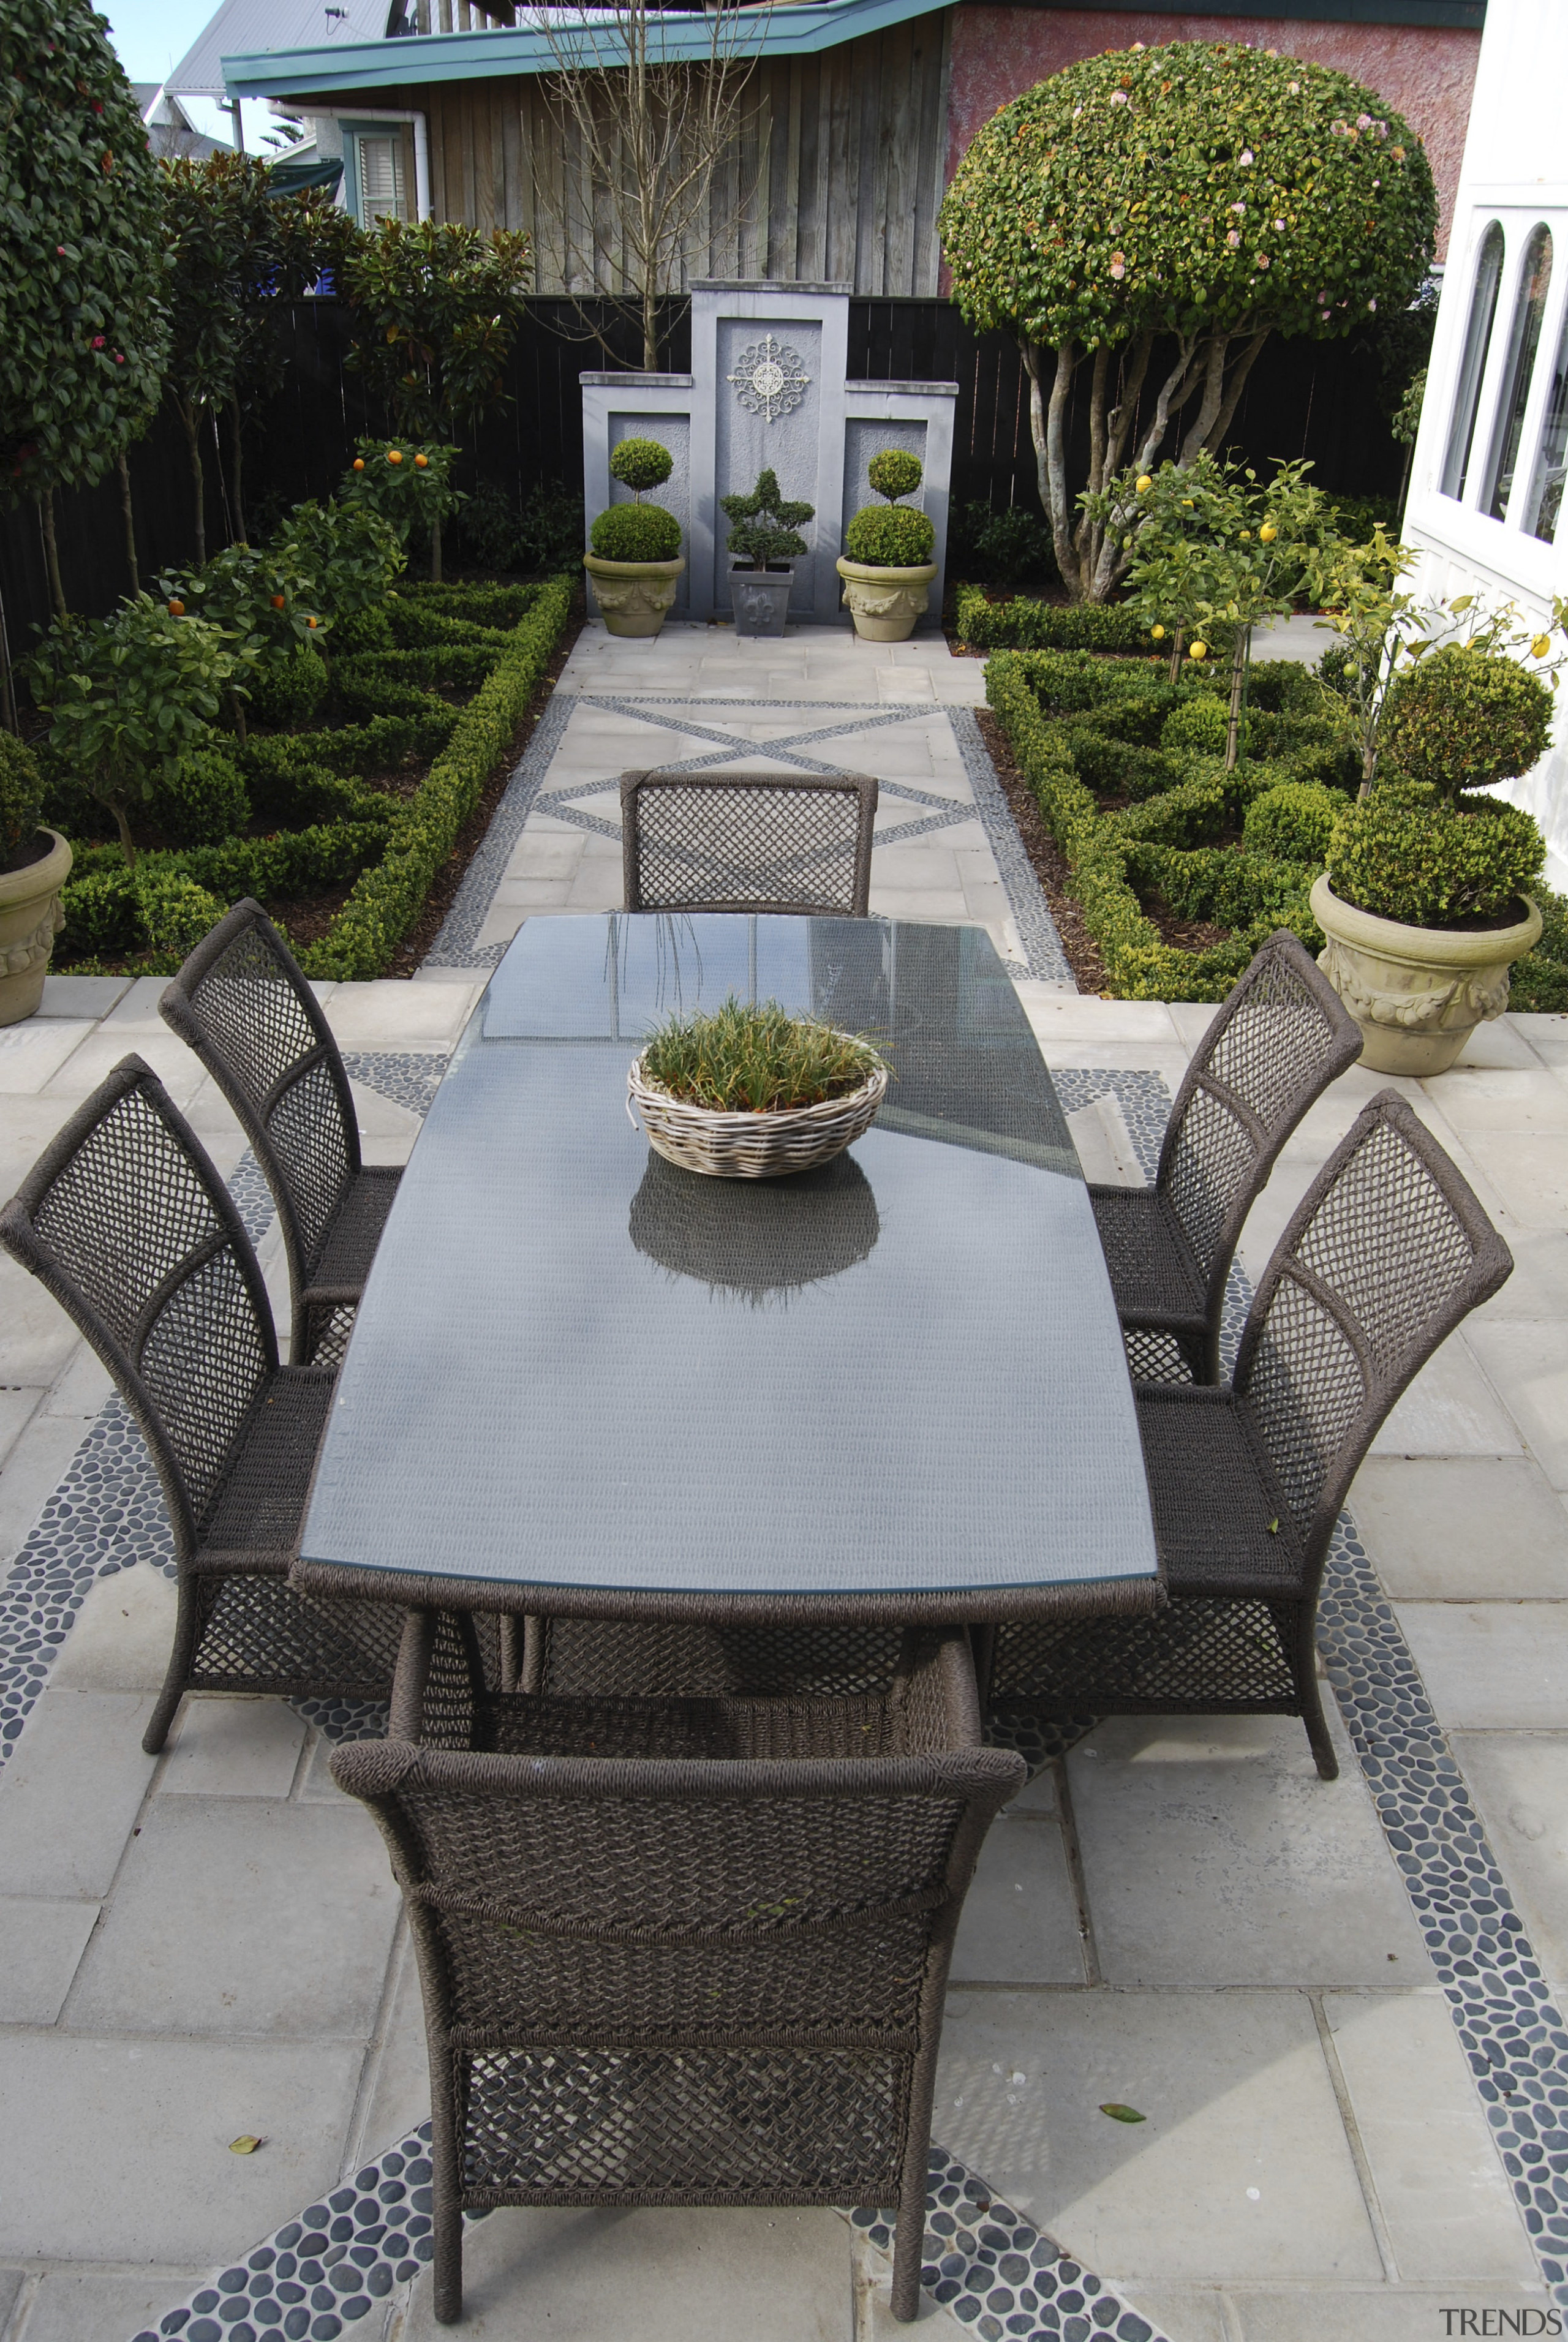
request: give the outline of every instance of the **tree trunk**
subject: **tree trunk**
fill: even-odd
[[[231,712],[235,720],[237,742],[243,746],[247,742],[247,733],[243,699],[240,694],[231,686],[227,693]]]
[[[1203,364],[1203,388],[1197,415],[1193,422],[1183,443],[1178,460],[1183,465],[1190,464],[1207,445],[1209,435],[1221,414],[1224,389],[1224,363],[1230,336],[1220,332],[1208,336]]]
[[[230,545],[236,541],[236,531],[225,470],[217,412],[215,408],[210,410],[210,421],[214,445],[215,461],[226,536]]]
[[[118,798],[99,800],[106,804],[114,817],[126,864],[133,870],[136,863],[136,852],[123,804]]]
[[[177,406],[186,438],[194,495],[195,555],[197,566],[205,565],[206,555],[205,512],[205,481],[199,441],[199,424],[196,407],[191,401],[178,400]]]
[[[68,615],[60,573],[54,512],[54,492],[51,486],[38,497],[37,503],[51,606],[55,618],[63,622]]]
[[[3,600],[0,600],[0,725],[15,735],[19,731],[12,676],[8,636]]]
[[[1064,440],[1064,415],[1075,361],[1074,345],[1069,341],[1056,350],[1054,377],[1047,407],[1041,377],[1042,346],[1033,343],[1023,344],[1023,355],[1029,377],[1031,433],[1036,457],[1037,485],[1042,508],[1050,521],[1056,563],[1071,600],[1083,599],[1079,563],[1074,547],[1072,513],[1067,493]]]
[[[140,595],[141,587],[135,527],[135,519],[128,462],[125,451],[122,447],[116,457],[126,553],[133,596]]]
[[[1174,685],[1178,682],[1185,637],[1185,626],[1179,626],[1174,629],[1168,672],[1168,681]]]
[[[1233,654],[1224,769],[1227,773],[1233,770],[1237,760],[1239,736],[1252,636],[1252,626],[1238,626]]]
[[[1106,391],[1110,355],[1108,345],[1103,344],[1094,351],[1090,392],[1090,451],[1088,487],[1092,494],[1103,489],[1106,479]],[[1095,588],[1106,532],[1105,527],[1082,513],[1074,532],[1074,545],[1079,557],[1081,581],[1085,599],[1099,599]]]
[[[229,401],[231,434],[231,487],[234,519],[237,540],[243,544],[249,541],[243,501],[243,468],[242,418],[238,399],[236,395]]]
[[[431,577],[434,582],[442,582],[443,574],[442,562],[442,523],[437,517],[431,524]]]
[[[1204,445],[1212,454],[1218,455],[1231,426],[1238,405],[1251,371],[1268,338],[1270,329],[1265,327],[1252,338],[1232,373],[1220,411],[1206,437]]]
[[[649,268],[643,287],[641,309],[644,349],[644,371],[654,372],[658,369],[657,300],[654,270]]]

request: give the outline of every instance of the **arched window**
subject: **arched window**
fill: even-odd
[[[1568,450],[1568,318],[1566,315],[1558,346],[1547,409],[1543,420],[1523,525],[1539,539],[1550,544],[1555,540],[1568,465],[1564,459]]]
[[[1460,367],[1441,483],[1442,494],[1462,499],[1468,474],[1478,405],[1494,318],[1504,247],[1503,229],[1495,220],[1488,227],[1480,250],[1462,363]]]
[[[1507,517],[1552,268],[1553,243],[1549,228],[1541,224],[1534,228],[1526,245],[1511,326],[1503,399],[1498,410],[1484,505],[1491,517],[1502,521]]]

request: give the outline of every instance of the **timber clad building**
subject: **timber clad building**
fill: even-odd
[[[936,297],[945,289],[935,219],[946,184],[976,128],[1003,104],[1063,65],[1108,48],[1190,39],[1241,41],[1337,67],[1375,90],[1425,141],[1443,205],[1440,253],[1447,244],[1486,0],[1213,0],[1207,10],[1130,5],[1130,0],[1087,7],[1041,0],[930,7],[922,0],[780,0],[739,48],[757,59],[744,129],[686,246],[683,278],[738,277],[846,283],[863,298]],[[343,155],[345,198],[364,220],[387,212],[528,231],[535,239],[539,294],[592,292],[586,220],[592,198],[547,103],[545,82],[555,59],[540,34],[484,17],[465,1],[397,0],[356,0],[327,15],[354,35],[287,48],[261,46],[288,32],[273,0],[229,0],[169,87],[265,98],[313,121],[322,155]],[[702,16],[692,37],[707,53]]]

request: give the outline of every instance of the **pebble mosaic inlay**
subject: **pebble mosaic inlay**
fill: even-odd
[[[724,702],[704,697],[562,692],[551,704],[514,774],[426,963],[431,966],[494,966],[506,949],[504,942],[481,946],[476,940],[528,816],[538,810],[590,833],[619,839],[619,824],[581,803],[615,789],[615,776],[582,779],[550,789],[544,784],[572,709],[601,710],[712,745],[707,753],[669,760],[666,769],[699,771],[760,757],[813,773],[834,774],[845,766],[810,753],[814,745],[916,721],[948,721],[974,795],[972,804],[879,776],[880,795],[921,809],[921,817],[877,831],[877,845],[902,844],[978,818],[992,849],[1026,958],[1009,972],[1072,988],[1074,983],[1043,892],[1022,845],[972,711],[921,702],[883,704],[744,700],[747,716],[758,709],[799,712],[800,729],[763,742],[724,722]]]
[[[1347,1515],[1331,1547],[1318,1625],[1325,1667],[1442,1986],[1505,2169],[1555,2300],[1568,2306],[1568,2037],[1394,1615]],[[389,2151],[137,2335],[135,2342],[330,2342],[414,2277],[430,2256],[428,2127]],[[115,1396],[102,1409],[0,1589],[0,1763],[14,1743],[93,1580],[142,1562],[173,1574],[171,1544],[157,1485],[139,1434]],[[934,2146],[924,2282],[934,2297],[985,2342],[1163,2342],[1149,2321],[987,2190],[980,2178]],[[1068,1112],[1115,1095],[1145,1175],[1152,1176],[1170,1099],[1157,1075],[1076,1068],[1055,1076]],[[351,1074],[422,1112],[439,1076],[441,1059],[370,1052],[350,1062]],[[300,1710],[331,1737],[362,1737],[385,1730],[384,1711],[369,1704],[303,1702]],[[248,1155],[229,1182],[248,1227],[259,1238],[273,1216],[264,1182]],[[876,2247],[891,2251],[894,2224],[869,2211],[849,2215]],[[1238,1270],[1226,1312],[1231,1338],[1247,1292]],[[1056,1751],[1040,1736],[1024,1749],[1034,1767]]]

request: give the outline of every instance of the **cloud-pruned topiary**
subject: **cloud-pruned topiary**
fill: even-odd
[[[1550,739],[1553,700],[1548,687],[1511,657],[1461,645],[1436,651],[1396,677],[1389,690],[1382,722],[1381,754],[1396,771],[1451,799],[1529,771],[1544,753]]]
[[[940,227],[956,301],[971,325],[1016,335],[1032,378],[1032,419],[1040,487],[1064,580],[1074,599],[1100,599],[1110,589],[1075,504],[1078,485],[1098,492],[1128,461],[1146,469],[1182,417],[1181,461],[1223,447],[1248,372],[1271,331],[1321,339],[1340,337],[1409,301],[1429,272],[1437,217],[1433,177],[1418,138],[1373,93],[1329,68],[1233,44],[1188,42],[1110,52],[1067,67],[1000,109],[971,142],[941,208]],[[1094,461],[1086,484],[1068,480],[1065,415],[1076,369],[1091,357],[1088,400]],[[1175,337],[1164,380],[1147,380],[1157,335]]]

